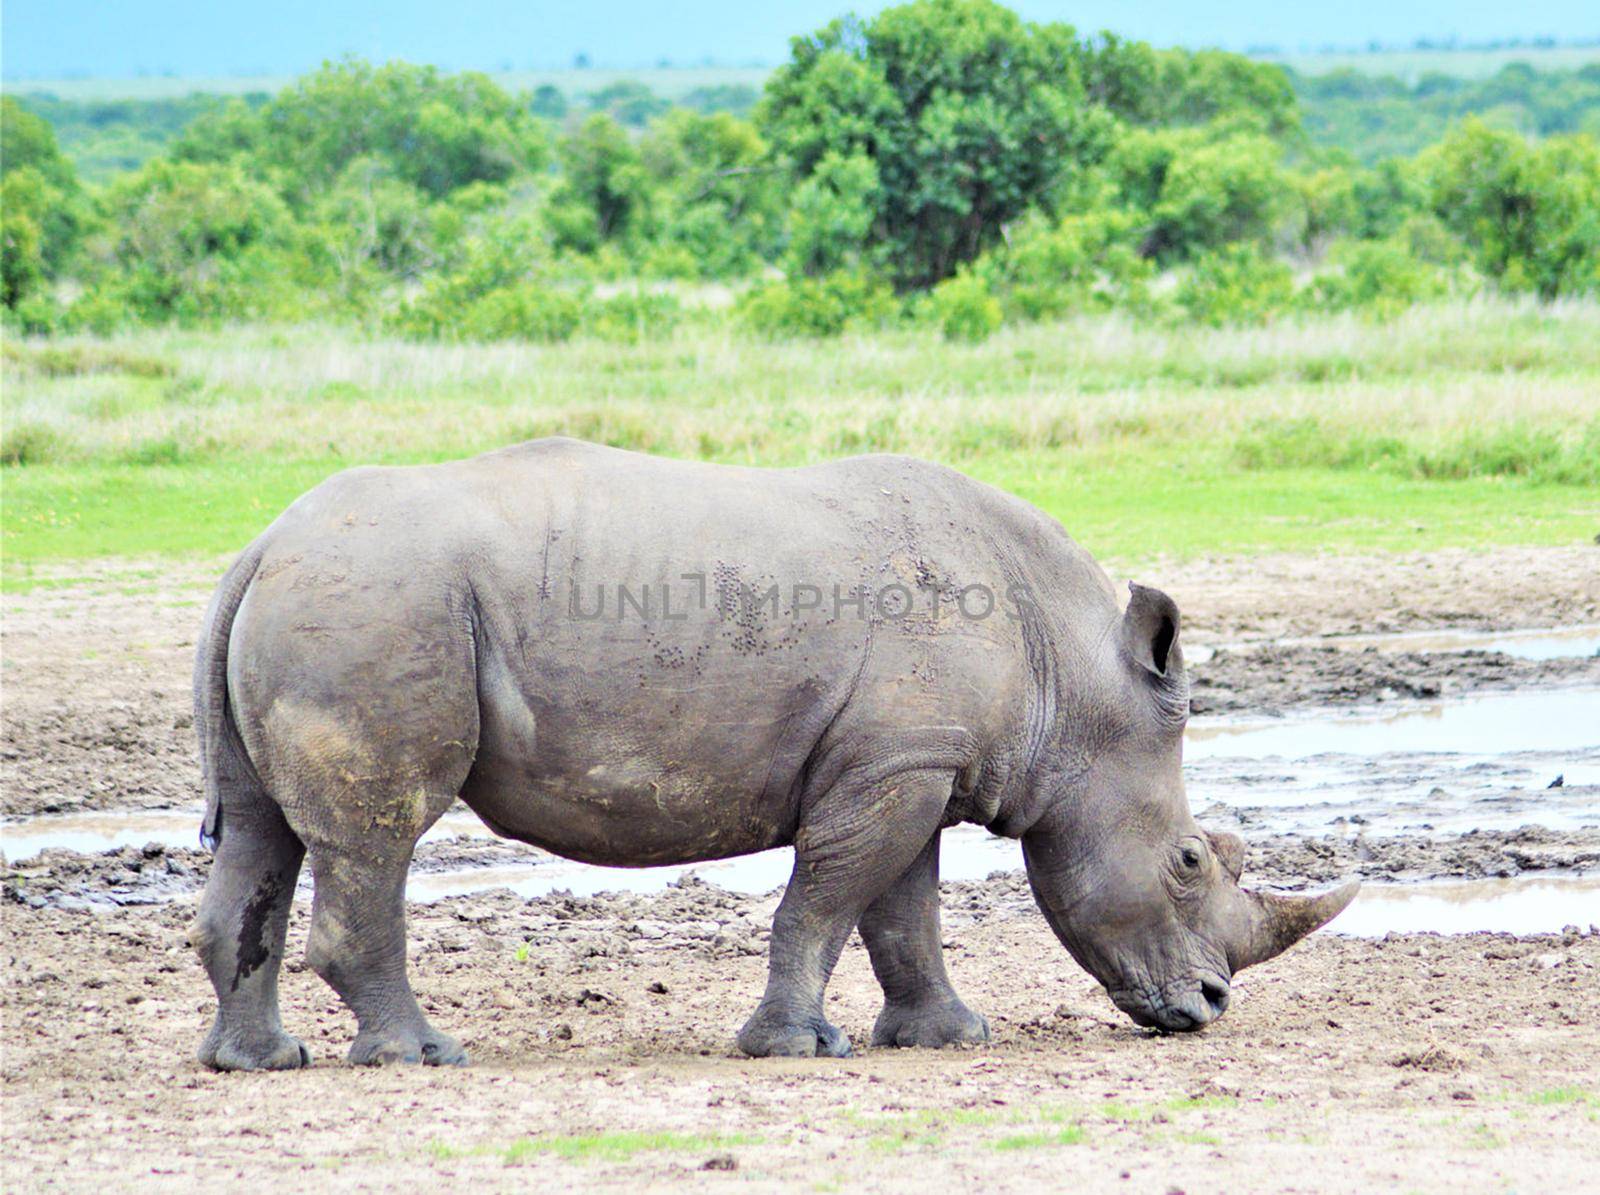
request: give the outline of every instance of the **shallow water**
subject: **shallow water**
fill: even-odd
[[[1269,643],[1251,642],[1186,646],[1184,655],[1192,664],[1207,661],[1216,651],[1247,652],[1269,646],[1288,647],[1332,647],[1340,650],[1363,651],[1372,648],[1382,652],[1454,652],[1469,651],[1496,652],[1527,660],[1545,660],[1600,655],[1600,623],[1558,628],[1535,628],[1504,631],[1439,630],[1400,632],[1381,634],[1278,639]]]
[[[1555,689],[1484,695],[1416,703],[1397,708],[1334,715],[1294,716],[1250,722],[1194,719],[1185,737],[1185,758],[1189,763],[1209,758],[1306,760],[1324,754],[1373,755],[1396,752],[1469,754],[1475,757],[1530,752],[1577,752],[1600,749],[1600,690]]]
[[[1487,931],[1521,934],[1558,932],[1571,924],[1583,929],[1600,924],[1600,877],[1540,877],[1364,886],[1359,898],[1328,926],[1333,932],[1369,937],[1394,932],[1434,932],[1452,934]]]
[[[1326,833],[1359,826],[1368,834],[1447,833],[1535,824],[1563,830],[1600,824],[1600,689],[1554,689],[1450,699],[1355,712],[1317,712],[1276,719],[1195,718],[1186,740],[1186,782],[1192,803],[1206,825],[1243,826],[1251,833]],[[1354,934],[1391,929],[1557,929],[1571,921],[1600,920],[1599,881],[1542,879],[1370,887],[1357,906],[1336,928]],[[525,864],[414,874],[407,890],[421,901],[500,886],[530,897],[564,889],[580,895],[605,890],[654,891],[689,872],[732,890],[763,893],[788,880],[793,855],[787,849],[713,863],[640,869],[599,868],[546,855]],[[55,846],[87,853],[154,842],[169,846],[195,846],[202,811],[195,809],[43,815],[0,826],[0,847],[13,862]],[[1020,846],[971,826],[947,831],[940,851],[943,877],[968,881],[1021,867]],[[487,839],[494,837],[470,811],[458,806],[429,831],[425,841],[457,836]],[[1559,774],[1564,786],[1545,787]]]
[[[551,856],[529,865],[512,865],[412,875],[406,891],[411,900],[426,901],[497,887],[508,888],[524,897],[541,896],[564,889],[582,897],[602,891],[656,892],[689,873],[724,888],[745,893],[764,893],[789,881],[794,855],[788,847],[736,858],[688,865],[641,868],[598,867]],[[941,879],[962,881],[981,880],[996,871],[1013,871],[1023,867],[1020,843],[996,837],[975,826],[958,826],[945,831],[941,843]]]
[[[134,811],[98,811],[62,814],[44,814],[0,824],[0,848],[9,862],[28,858],[44,849],[57,848],[89,854],[155,842],[166,847],[198,847],[203,808],[196,806],[166,810]],[[489,838],[494,837],[476,816],[464,808],[450,810],[422,839],[426,841],[461,835]]]
[[[1330,825],[1363,824],[1370,833],[1442,832],[1472,829],[1510,829],[1531,824],[1561,830],[1600,822],[1600,690],[1570,688],[1463,697],[1336,714],[1325,711],[1276,719],[1194,719],[1185,741],[1185,786],[1197,811],[1222,806],[1254,829],[1299,833],[1325,832]],[[1562,786],[1547,787],[1560,776]]]

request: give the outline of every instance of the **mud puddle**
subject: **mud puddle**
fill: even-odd
[[[0,823],[0,849],[7,860],[15,861],[29,858],[45,850],[57,849],[85,853],[97,853],[154,844],[170,849],[197,846],[203,810],[198,806],[136,811],[107,810],[57,814],[42,814]],[[476,816],[464,808],[449,811],[422,837],[424,843],[464,836],[494,840],[492,835]]]
[[[1451,653],[1472,652],[1501,654],[1520,660],[1538,661],[1590,657],[1600,654],[1600,623],[1556,628],[1527,628],[1497,631],[1435,629],[1370,635],[1294,637],[1270,641],[1191,645],[1185,648],[1186,659],[1192,664],[1206,662],[1219,652],[1244,653],[1272,648],[1330,648],[1342,651],[1374,650],[1380,653]]]
[[[1328,926],[1333,932],[1363,937],[1376,937],[1391,933],[1431,932],[1445,934],[1488,932],[1519,934],[1557,933],[1572,925],[1583,929],[1600,924],[1600,876],[1540,876],[1453,882],[1429,882],[1413,884],[1367,884],[1359,898]]]
[[[582,864],[545,854],[535,866],[518,865],[491,869],[463,869],[411,875],[406,892],[411,900],[424,902],[504,886],[522,897],[538,897],[565,890],[576,896],[590,896],[606,891],[643,893],[660,891],[690,876],[740,894],[761,894],[787,883],[793,867],[793,852],[786,847],[737,858],[685,865],[642,868],[610,868]],[[958,826],[945,831],[940,846],[941,879],[949,882],[979,881],[995,872],[1010,872],[1022,867],[1021,850],[1018,842],[994,836],[975,826]]]
[[[1186,743],[1186,776],[1190,798],[1203,825],[1240,832],[1251,846],[1256,882],[1286,883],[1356,874],[1381,880],[1472,879],[1592,869],[1600,862],[1600,689],[1557,687],[1342,712],[1331,709],[1280,718],[1195,718]],[[18,900],[100,907],[191,899],[203,881],[210,859],[196,848],[200,809],[40,814],[0,826],[0,845],[13,866]],[[601,892],[656,893],[691,876],[735,893],[766,893],[786,882],[793,862],[789,850],[685,866],[630,869],[591,867],[495,838],[470,811],[458,806],[432,828],[419,847],[408,889],[411,900],[424,902],[500,888],[529,899],[566,891],[585,898]],[[1515,887],[1455,894],[1433,889],[1407,904],[1410,886],[1378,891],[1354,924],[1458,932],[1468,929],[1550,930],[1583,917],[1556,911],[1562,898],[1595,904],[1595,889]],[[1020,869],[1019,846],[972,826],[946,832],[941,849],[943,878],[955,884]]]
[[[1195,719],[1184,745],[1189,796],[1203,820],[1258,833],[1318,833],[1339,827],[1371,834],[1463,833],[1472,830],[1510,830],[1529,825],[1559,830],[1600,829],[1600,689],[1555,689],[1475,696],[1350,713],[1247,720]]]
[[[1387,753],[1447,753],[1482,757],[1532,752],[1600,754],[1600,690],[1561,689],[1485,695],[1377,711],[1326,716],[1231,722],[1192,721],[1185,737],[1185,762],[1199,762],[1210,758],[1303,760],[1330,754],[1375,756]]]

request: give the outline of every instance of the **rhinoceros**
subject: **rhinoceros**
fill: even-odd
[[[967,822],[1019,841],[1032,891],[1054,934],[1136,1024],[1173,1032],[1197,1029],[1224,1013],[1235,973],[1275,955],[1340,912],[1356,886],[1308,897],[1240,889],[1242,842],[1198,827],[1186,802],[1180,759],[1189,699],[1175,603],[1156,589],[1133,586],[1124,608],[1107,576],[1056,522],[1025,502],[936,464],[886,454],[773,470],[668,460],[560,438],[538,440],[455,463],[350,469],[303,495],[245,550],[220,582],[205,617],[195,665],[195,710],[207,799],[201,835],[216,851],[192,935],[219,1002],[199,1060],[216,1069],[294,1069],[310,1057],[281,1024],[276,986],[296,879],[308,851],[315,885],[306,959],[357,1018],[351,1063],[464,1063],[464,1050],[424,1017],[406,977],[405,883],[418,838],[459,798],[495,832],[579,861],[614,866],[690,864],[792,845],[794,868],[772,925],[767,989],[736,1039],[747,1055],[845,1056],[850,1040],[824,1017],[824,989],[849,934],[858,927],[885,997],[871,1044],[930,1047],[987,1041],[990,1026],[954,992],[942,960],[938,885],[941,830]]]

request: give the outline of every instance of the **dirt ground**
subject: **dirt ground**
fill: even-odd
[[[469,1070],[350,1071],[340,1063],[354,1026],[325,984],[295,961],[282,977],[285,1025],[309,1045],[317,1065],[296,1074],[215,1076],[192,1060],[213,1000],[184,935],[208,862],[202,851],[153,847],[92,857],[57,851],[7,868],[0,900],[0,1179],[5,1190],[155,1189],[196,1183],[371,1190],[414,1184],[497,1189],[927,1190],[931,1182],[956,1189],[1121,1191],[1582,1190],[1593,1182],[1600,1121],[1600,934],[1584,915],[1563,935],[1317,937],[1239,978],[1230,1014],[1195,1037],[1152,1037],[1129,1024],[1050,936],[1017,874],[945,886],[946,950],[955,984],[995,1030],[991,1047],[935,1052],[870,1051],[839,1061],[752,1061],[733,1056],[732,1036],[759,996],[773,895],[744,896],[692,881],[661,894],[523,899],[503,891],[411,906],[412,977],[429,1015],[473,1053]],[[0,813],[182,807],[199,799],[189,717],[189,654],[214,567],[123,566],[78,572],[5,599]],[[1391,558],[1193,563],[1138,572],[1178,598],[1194,643],[1451,626],[1502,629],[1600,621],[1600,547]],[[1195,696],[1215,712],[1262,712],[1479,689],[1596,682],[1600,662],[1330,652],[1306,647],[1223,653],[1196,668]],[[1600,863],[1600,827],[1397,839],[1253,837],[1250,866],[1257,878],[1292,884],[1349,874],[1489,876]],[[851,942],[830,989],[830,1016],[863,1046],[880,1000],[859,940]],[[506,861],[522,848],[458,840],[426,844],[419,868]],[[291,923],[290,959],[304,947],[305,901]]]
[[[500,892],[412,907],[413,978],[431,1017],[464,1040],[475,1062],[469,1070],[350,1071],[339,1063],[353,1027],[321,980],[297,965],[282,979],[285,1023],[308,1043],[317,1064],[303,1073],[219,1076],[199,1069],[191,1054],[209,1018],[213,998],[184,941],[189,909],[177,904],[96,914],[5,905],[4,979],[5,1189],[142,1189],[206,1183],[253,1189],[270,1182],[355,1191],[438,1184],[471,1189],[674,1189],[926,1191],[933,1176],[948,1189],[1122,1191],[1581,1190],[1592,1177],[1600,1109],[1600,936],[1590,929],[1537,938],[1404,936],[1376,942],[1322,936],[1239,978],[1234,1009],[1200,1036],[1153,1038],[1120,1017],[1009,884],[952,885],[945,898],[947,952],[956,985],[992,1020],[993,1046],[937,1052],[872,1051],[840,1061],[751,1061],[732,1056],[730,1038],[760,991],[767,924],[774,903],[694,883],[659,896],[522,899]],[[849,947],[830,990],[830,1016],[859,1043],[868,1035],[879,997],[859,942]],[[305,939],[303,904],[291,929],[291,950]]]

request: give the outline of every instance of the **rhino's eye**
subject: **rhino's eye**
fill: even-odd
[[[1181,851],[1181,860],[1185,869],[1193,871],[1198,869],[1201,863],[1201,855],[1197,849],[1186,845]]]

